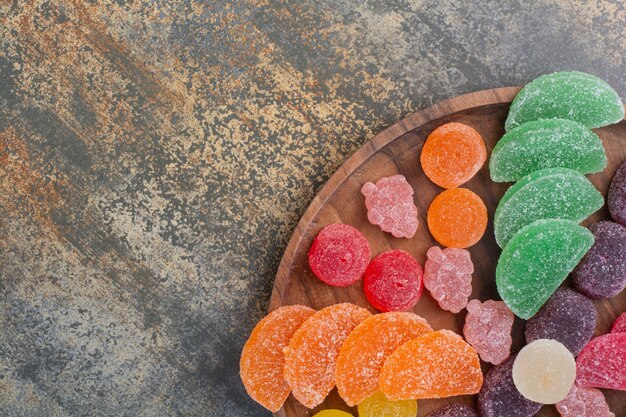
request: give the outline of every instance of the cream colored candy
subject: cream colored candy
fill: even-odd
[[[544,404],[554,404],[564,399],[570,391],[574,383],[576,375],[576,365],[573,355],[563,344],[551,339],[539,339],[524,347],[519,353],[514,362],[512,372],[513,382],[521,394],[529,400]]]

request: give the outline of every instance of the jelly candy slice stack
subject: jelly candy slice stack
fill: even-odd
[[[613,220],[626,227],[626,161],[624,161],[614,176],[608,191],[608,205],[609,211]]]
[[[357,405],[375,393],[379,388],[379,378],[381,370],[387,357],[403,344],[433,330],[426,320],[412,313],[406,312],[390,312],[375,315],[365,320],[356,327],[348,337],[341,348],[336,362],[335,375],[337,388],[340,395],[349,406]]]
[[[442,249],[437,246],[433,246],[427,252],[427,260],[425,264],[424,279],[424,284],[434,298],[442,309],[457,313],[461,311],[466,306],[472,290],[471,282],[474,269],[470,254],[467,250],[458,248],[450,248]]]
[[[587,388],[579,387],[575,384],[566,398],[555,405],[561,417],[615,417],[615,414],[611,412],[603,394],[600,390],[593,388]]]
[[[314,274],[322,281],[333,286],[343,287],[351,285],[361,279],[370,260],[371,252],[369,243],[366,237],[354,227],[344,224],[332,224],[323,228],[316,236],[308,253],[309,264]]]
[[[559,218],[580,222],[599,209],[605,203],[601,194],[585,176],[576,171],[564,168],[549,168],[541,171],[534,172],[523,178],[508,189],[498,205],[494,217],[494,231],[497,242],[502,248],[518,230],[536,220]]]
[[[490,174],[493,181],[498,182],[514,182],[535,171],[556,167],[569,168],[584,174],[599,172],[607,166],[607,159],[603,145],[599,137],[593,132],[577,122],[561,119],[550,119],[533,121],[523,124],[508,132],[498,141],[492,152],[489,164]]]
[[[411,400],[389,401],[382,392],[377,392],[358,404],[358,417],[416,417],[418,408],[417,401]]]
[[[613,324],[611,331],[611,333],[626,333],[626,312],[624,312],[617,318]]]
[[[580,72],[557,72],[539,77],[521,89],[513,101],[504,127],[508,131],[520,125],[534,120],[559,118],[573,120],[578,122],[589,128],[596,128],[619,122],[624,118],[624,107],[618,94],[604,81],[592,75]]]
[[[478,356],[474,349],[455,333],[447,330],[440,330],[428,333],[404,344],[389,356],[383,367],[380,378],[380,388],[387,398],[394,400],[434,398],[441,398],[453,396],[474,394],[479,391],[483,381],[482,373]]]
[[[316,312],[312,309],[304,306],[285,306],[273,311],[259,322],[252,332],[244,347],[240,361],[240,375],[246,390],[251,397],[264,407],[273,412],[277,412],[288,397],[291,390],[284,377],[284,370],[285,358],[283,350],[288,344],[296,330],[310,317]]]
[[[471,191],[463,188],[455,188],[441,193],[434,199],[429,208],[427,215],[428,226],[433,238],[443,246],[457,248],[466,248],[472,246],[482,238],[487,226],[487,209],[480,197]]]
[[[586,345],[578,356],[576,361],[577,369],[577,377],[576,381],[579,386],[584,387],[602,388],[626,391],[626,333],[610,333],[593,339]]]
[[[291,388],[294,396],[301,404],[309,408],[313,408],[322,403],[335,384],[334,370],[337,356],[342,345],[352,330],[361,322],[372,315],[366,310],[350,303],[342,303],[333,305],[320,310],[303,323],[293,336],[289,344],[285,349],[285,365],[284,369],[285,379]]]
[[[478,300],[471,300],[467,306],[467,314],[463,332],[466,339],[476,350],[479,354],[482,360],[497,365],[505,361],[509,356],[512,343],[511,332],[514,320],[514,315],[503,302],[499,301],[488,300],[482,303]]]
[[[414,191],[403,175],[395,175],[394,176],[386,177],[379,179],[375,184],[370,182],[363,185],[361,192],[365,197],[365,202],[367,209],[367,214],[369,222],[380,227],[385,232],[389,232],[395,237],[400,238],[402,237],[409,238],[413,237],[418,227],[417,208],[413,200],[413,195]]]
[[[496,282],[498,291],[503,300],[514,314],[527,320],[535,314],[559,286],[593,244],[593,235],[586,229],[569,220],[553,219],[539,220],[523,228],[514,235],[503,250],[498,262],[496,270]]]
[[[428,414],[427,417],[478,417],[477,413],[470,407],[466,405],[462,404],[449,404],[434,411]]]

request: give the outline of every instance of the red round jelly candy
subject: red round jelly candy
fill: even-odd
[[[369,302],[377,309],[384,312],[391,311],[406,311],[415,305],[420,297],[423,289],[423,270],[419,263],[407,252],[400,250],[391,250],[380,254],[371,261],[365,273],[364,282],[364,291]]]
[[[626,391],[626,333],[610,333],[594,338],[585,346],[576,359],[577,372],[576,381],[579,386],[584,387],[602,388]]]
[[[323,228],[318,234],[314,240],[308,254],[309,264],[314,274],[322,281],[332,286],[345,287],[353,284],[362,277],[369,263],[371,251],[367,238],[359,231],[353,227],[345,224],[332,224]]]

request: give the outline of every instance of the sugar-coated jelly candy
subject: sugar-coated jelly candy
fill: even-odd
[[[424,269],[424,286],[426,287],[442,309],[457,313],[461,311],[466,306],[472,290],[472,274],[474,270],[469,251],[458,248],[450,248],[442,249],[437,246],[433,246],[427,252],[427,259]]]
[[[403,344],[433,330],[426,320],[416,314],[408,312],[389,312],[375,315],[365,320],[355,327],[343,344],[336,361],[335,374],[336,383],[339,394],[349,406],[357,405],[379,390],[379,378],[381,370],[387,357]]]
[[[442,398],[459,395],[476,394],[480,389],[483,379],[478,356],[475,350],[458,335],[448,330],[440,330],[425,334],[404,344],[388,357],[381,372],[380,381],[380,388],[387,398],[394,400],[437,398]]]
[[[566,398],[555,405],[561,417],[615,417],[615,414],[611,412],[603,394],[600,390],[593,388],[589,388],[579,387],[575,384]]]
[[[610,298],[622,291],[626,286],[626,227],[614,222],[602,221],[592,225],[588,228],[594,236],[595,240],[594,244],[573,272],[573,284],[580,292],[594,299]]]
[[[524,123],[536,120],[558,118],[574,120],[590,128],[596,128],[619,122],[624,118],[624,107],[618,93],[604,81],[594,75],[575,71],[570,72],[557,72],[541,76],[523,87],[512,102],[504,128],[508,131]]]
[[[428,210],[427,217],[428,226],[431,234],[437,242],[446,247],[465,248],[472,246],[482,238],[487,225],[487,210],[481,198],[471,191],[463,188],[455,188],[440,193],[432,202]]]
[[[592,337],[596,327],[597,315],[593,302],[585,296],[569,288],[558,288],[536,315],[531,318],[526,322],[525,333],[526,343],[539,339],[553,339],[563,344],[576,356]]]
[[[478,409],[481,417],[530,417],[536,414],[541,408],[541,404],[530,400],[524,397],[517,389],[514,384],[512,376],[512,370],[516,355],[511,355],[506,361],[499,365],[493,367],[486,373],[483,386],[478,395]]]
[[[618,169],[614,176],[608,191],[608,205],[609,211],[613,220],[626,227],[626,161],[624,161]]]
[[[422,168],[427,177],[436,184],[443,188],[449,189],[458,187],[468,181],[480,170],[486,159],[486,150],[484,142],[479,133],[471,127],[464,124],[452,122],[440,126],[430,133],[422,149],[420,157]]]
[[[462,404],[448,404],[428,414],[427,417],[478,417],[476,411],[470,407],[466,405]]]
[[[593,131],[574,121],[561,119],[548,119],[528,122],[509,131],[498,141],[491,154],[489,165],[490,174],[493,181],[498,182],[514,182],[531,173],[542,169],[558,167],[573,169],[583,174],[593,173],[602,171],[607,166],[607,159],[603,145],[600,139]]]
[[[487,300],[483,304],[478,300],[471,300],[467,306],[467,314],[463,332],[466,339],[474,348],[479,353],[481,360],[497,365],[509,358],[512,342],[511,332],[514,320],[514,315],[502,301]]]
[[[282,307],[271,312],[256,325],[244,347],[240,361],[240,375],[245,388],[250,397],[267,409],[273,412],[277,412],[288,397],[291,390],[284,378],[284,368],[285,358],[283,350],[288,344],[295,332],[315,311],[308,307],[295,305]]]
[[[553,219],[539,220],[519,230],[511,239],[505,247],[500,256],[496,269],[496,282],[498,291],[503,300],[515,315],[527,320],[534,315],[554,292],[593,244],[593,235],[586,229],[569,220]]]
[[[342,303],[323,308],[306,320],[294,334],[285,350],[285,364],[284,371],[285,379],[291,388],[294,396],[301,404],[309,408],[313,408],[322,403],[335,384],[334,371],[337,356],[342,345],[352,330],[361,322],[372,315],[366,310],[351,303]]]
[[[418,408],[417,400],[407,400],[391,401],[381,392],[376,392],[358,404],[358,417],[416,417]]]
[[[308,254],[309,264],[314,274],[322,281],[333,286],[343,287],[351,285],[362,277],[370,260],[371,252],[369,243],[366,237],[354,227],[344,224],[330,224],[322,229],[314,239]]]
[[[626,333],[610,333],[593,339],[585,346],[578,356],[576,361],[577,369],[577,384],[582,387],[590,387],[610,389],[626,391]]]
[[[363,185],[360,192],[365,196],[365,204],[367,208],[367,214],[369,222],[380,227],[385,232],[389,232],[395,237],[399,238],[403,237],[408,238],[413,237],[418,227],[417,208],[413,200],[414,191],[403,175],[394,175],[389,177],[384,177],[378,180],[375,184],[370,182]]]
[[[520,393],[528,399],[544,404],[555,404],[564,399],[570,391],[576,378],[576,363],[572,354],[565,346],[558,342],[550,339],[539,339],[525,346],[518,354],[513,365],[513,381]]]
[[[507,191],[500,201],[494,215],[494,231],[497,243],[503,248],[509,240],[520,228],[540,219],[551,219],[555,218],[572,220],[578,223],[602,207],[604,200],[601,194],[584,175],[576,171],[565,168],[550,168],[534,172],[520,180],[511,187]]]
[[[326,409],[328,410],[323,410],[315,414],[313,417],[353,417],[353,415],[347,412],[341,410],[335,409]]]
[[[363,282],[366,297],[373,307],[381,311],[406,311],[415,305],[419,299],[423,290],[423,270],[420,264],[407,252],[400,250],[390,250],[380,254],[372,260],[366,270]]]
[[[626,311],[619,316],[618,317],[613,324],[611,331],[611,333],[626,333]]]

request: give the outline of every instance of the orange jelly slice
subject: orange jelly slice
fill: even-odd
[[[471,191],[463,188],[458,188],[444,191],[435,198],[428,209],[427,221],[430,232],[437,242],[446,247],[465,248],[472,246],[480,240],[486,230],[488,218],[487,209],[481,198]]]

